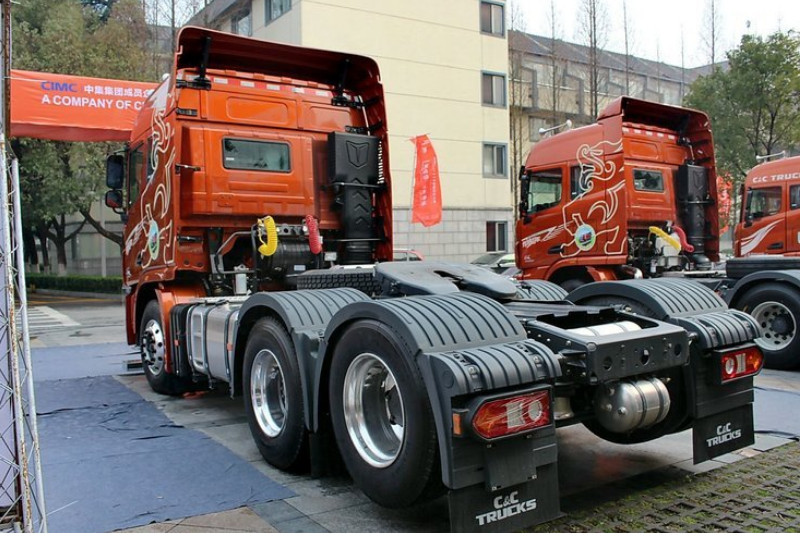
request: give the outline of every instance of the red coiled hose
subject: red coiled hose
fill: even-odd
[[[315,255],[319,254],[322,250],[322,240],[316,219],[311,215],[305,215],[305,223],[308,229],[309,244],[311,253]]]
[[[672,229],[678,234],[680,243],[681,243],[682,249],[689,253],[694,252],[694,246],[689,243],[688,242],[685,232],[682,228],[676,225],[672,225]]]

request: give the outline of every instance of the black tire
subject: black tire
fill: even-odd
[[[370,498],[382,506],[400,509],[443,492],[441,477],[436,430],[428,397],[419,371],[398,335],[382,324],[372,320],[363,320],[353,324],[341,337],[334,350],[330,373],[329,399],[333,427],[339,449],[347,469],[357,486]],[[351,426],[361,428],[372,426],[360,434],[369,433],[373,445],[356,445],[353,440],[360,438],[348,429],[348,420],[352,422],[359,413],[352,405],[355,394],[361,403],[364,424]],[[382,457],[378,454],[371,455],[372,463],[363,454],[368,455],[377,448],[388,452]],[[345,380],[351,384],[349,400],[345,396]],[[359,385],[359,368],[364,381]],[[398,417],[403,421],[396,424]]]
[[[764,283],[752,287],[738,299],[735,307],[750,314],[755,318],[762,330],[762,337],[756,340],[764,355],[766,368],[785,370],[800,367],[800,332],[797,327],[800,323],[800,291],[789,285],[777,283]]]
[[[576,278],[570,278],[572,279],[567,279],[560,282],[559,284],[563,289],[569,293],[578,288],[588,283],[588,282],[582,279]]]
[[[138,342],[144,373],[151,388],[158,393],[168,395],[179,395],[191,389],[191,382],[167,371],[165,365],[165,353],[168,341],[167,333],[164,329],[160,308],[157,300],[151,300],[146,304],[140,323]]]
[[[304,420],[304,403],[299,369],[292,342],[282,324],[272,318],[261,318],[253,327],[249,334],[244,354],[243,383],[244,406],[251,433],[261,454],[267,462],[280,469],[295,472],[306,472],[309,466],[308,434]]]
[[[353,288],[361,291],[370,296],[374,296],[381,293],[381,286],[376,279],[372,269],[338,269],[334,270],[315,270],[304,273],[297,278],[297,289],[308,289]]]

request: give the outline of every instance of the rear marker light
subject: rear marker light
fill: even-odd
[[[722,354],[721,359],[721,378],[722,382],[727,382],[741,378],[757,374],[761,369],[763,365],[763,354],[757,346],[753,345],[742,349]]]
[[[477,435],[487,440],[530,431],[534,429],[550,425],[552,418],[551,400],[549,389],[522,395],[489,401],[481,404],[472,419],[472,428]]]

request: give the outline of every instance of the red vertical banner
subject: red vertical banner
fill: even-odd
[[[730,213],[732,205],[732,198],[731,196],[732,184],[729,173],[725,175],[717,174],[717,197],[720,233],[725,233],[728,229],[730,218]]]
[[[419,223],[427,227],[435,225],[441,221],[442,209],[442,200],[437,157],[431,141],[427,135],[421,135],[411,139],[415,144],[416,155],[415,159],[414,182],[412,205],[412,223]]]

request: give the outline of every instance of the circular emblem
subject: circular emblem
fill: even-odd
[[[147,241],[147,245],[151,258],[155,259],[158,255],[159,249],[159,229],[157,224],[153,219],[149,225]]]
[[[583,251],[588,251],[595,245],[596,239],[596,234],[594,228],[587,224],[583,224],[575,231],[574,239],[576,246]]]

